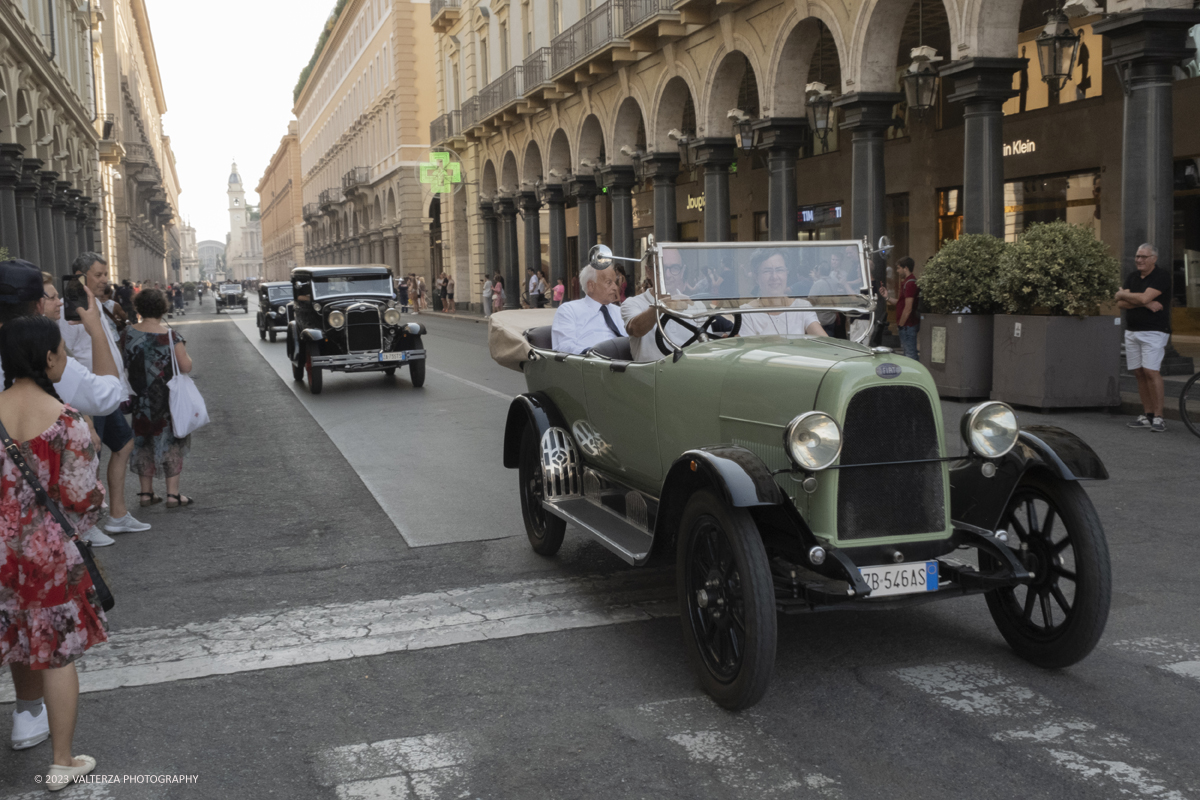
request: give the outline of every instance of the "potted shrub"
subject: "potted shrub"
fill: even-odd
[[[1001,256],[996,286],[1005,313],[994,316],[992,399],[1040,408],[1119,406],[1119,362],[1122,333],[1120,316],[1100,315],[1099,306],[1110,301],[1119,286],[1120,266],[1104,244],[1096,239],[1090,229],[1062,222],[1034,223]]]
[[[921,316],[919,347],[921,362],[930,370],[941,396],[957,398],[987,398],[992,388],[993,356],[993,314],[1001,310],[996,288],[1001,256],[1009,245],[1004,240],[985,234],[967,234],[959,239],[946,241],[939,252],[922,267],[918,282],[925,312]]]

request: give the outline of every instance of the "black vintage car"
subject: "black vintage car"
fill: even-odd
[[[214,296],[217,314],[224,310],[239,309],[248,314],[248,298],[242,285],[235,283],[227,283],[220,285]]]
[[[391,272],[385,266],[306,266],[292,270],[291,286],[292,296],[287,333],[287,351],[297,382],[307,377],[310,390],[315,395],[322,390],[322,370],[353,372],[382,371],[391,376],[400,365],[408,365],[413,386],[421,388],[425,379],[425,352],[421,337],[426,333],[425,326],[415,322],[404,322],[396,300]]]
[[[259,284],[258,289],[259,308],[256,319],[261,339],[269,338],[272,343],[276,342],[278,332],[286,332],[288,324],[287,306],[292,302],[292,288],[290,282],[267,282]]]

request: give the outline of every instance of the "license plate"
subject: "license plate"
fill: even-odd
[[[877,566],[859,568],[865,582],[871,589],[871,597],[920,593],[938,590],[938,562],[933,561]]]
[[[394,361],[403,361],[407,360],[407,352],[401,350],[401,352],[379,353],[379,362]]]

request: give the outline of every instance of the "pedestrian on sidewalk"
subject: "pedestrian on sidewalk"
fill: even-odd
[[[416,276],[416,280],[418,289],[418,311],[424,310],[427,306],[427,288],[423,277]]]
[[[503,277],[498,272],[494,277],[492,307],[493,313],[504,310],[505,306],[505,299],[506,295]]]
[[[0,531],[0,665],[10,665],[17,692],[12,747],[23,750],[51,737],[53,754],[47,781],[51,792],[65,787],[73,776],[87,775],[95,766],[95,758],[72,754],[78,695],[78,679],[74,661],[90,647],[107,640],[107,622],[79,550],[32,489],[7,452],[0,452],[0,503],[6,511]],[[62,379],[69,361],[58,326],[47,317],[33,316],[10,320],[0,330],[0,359],[7,369],[0,399],[0,422],[20,448],[21,458],[78,531],[91,527],[100,516],[105,491],[97,478],[99,455],[82,414],[60,401],[53,384]]]
[[[553,290],[553,304],[555,308],[561,305],[565,292],[565,288],[562,279],[558,279]]]
[[[111,454],[107,469],[108,495],[110,518],[103,527],[107,533],[118,533],[151,530],[151,526],[134,518],[127,508],[125,497],[126,472],[133,447],[133,433],[122,411],[118,410],[106,416],[96,416],[93,420],[96,431]],[[104,288],[108,285],[108,264],[98,253],[84,252],[77,257],[71,266],[74,275],[81,276],[85,286],[97,297],[102,296]],[[82,323],[60,319],[59,327],[68,349],[83,366],[98,374],[93,359],[92,341]],[[109,348],[117,368],[117,375],[127,396],[132,393],[125,373],[115,325],[105,316],[102,320]]]
[[[537,275],[538,279],[538,308],[544,308],[547,302],[547,298],[549,291],[548,279],[544,269],[538,271]]]
[[[489,276],[484,275],[481,279],[480,284],[480,289],[481,307],[484,318],[488,318],[492,310],[492,288]]]
[[[1166,270],[1157,267],[1158,248],[1148,242],[1140,245],[1135,255],[1135,270],[1126,277],[1122,288],[1114,294],[1118,307],[1126,311],[1125,343],[1127,366],[1137,377],[1139,395],[1144,412],[1128,425],[1132,428],[1147,428],[1156,432],[1164,432],[1166,428],[1163,418],[1164,386],[1161,374],[1161,365],[1170,336],[1170,315],[1164,301],[1170,303],[1171,277]]]
[[[897,272],[899,279],[899,286],[896,301],[898,331],[904,355],[915,360],[919,360],[918,339],[920,316],[917,306],[919,301],[919,292],[915,275],[915,261],[907,256],[897,261]]]
[[[455,302],[455,282],[452,275],[447,274],[445,289],[446,293],[446,301],[447,311],[453,315],[457,310]]]
[[[193,505],[193,499],[181,494],[179,484],[184,458],[190,450],[190,435],[181,439],[174,436],[170,411],[168,382],[173,378],[172,347],[182,373],[191,373],[192,361],[187,353],[184,339],[162,322],[168,307],[166,298],[160,290],[147,290],[138,295],[135,302],[141,321],[128,329],[122,341],[125,363],[131,385],[136,393],[132,403],[134,446],[129,463],[131,472],[139,476],[141,505],[150,505],[162,500],[153,493],[153,481],[161,467],[166,483],[166,507],[170,509]]]

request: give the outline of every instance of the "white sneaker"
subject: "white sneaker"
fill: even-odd
[[[18,713],[14,710],[12,714],[13,724],[11,737],[12,749],[19,750],[31,748],[44,741],[49,737],[48,712],[43,704],[40,715],[35,717],[31,712],[26,711]]]
[[[107,532],[111,533],[136,532],[150,530],[152,526],[135,519],[129,511],[122,518],[110,518],[104,527]]]
[[[116,544],[117,540],[109,536],[105,536],[103,531],[94,525],[84,532],[83,536],[78,537],[94,547],[107,547],[111,544]]]

